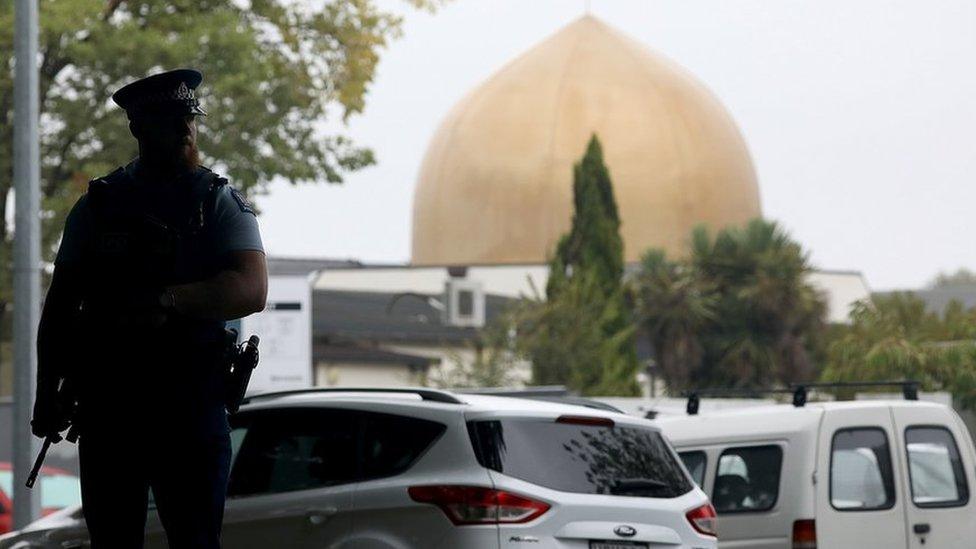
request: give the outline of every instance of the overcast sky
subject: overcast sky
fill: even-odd
[[[816,268],[862,270],[872,290],[921,286],[939,271],[976,266],[976,4],[973,0],[844,0],[591,0],[593,14],[689,69],[724,102],[743,132],[757,167],[764,216],[780,222],[809,249]],[[274,255],[352,258],[372,262],[409,261],[412,199],[416,176],[427,143],[450,106],[512,58],[583,14],[585,0],[456,0],[435,14],[403,10],[403,1],[380,2],[405,14],[404,35],[386,50],[367,98],[366,113],[352,119],[345,133],[377,152],[378,166],[350,175],[342,186],[315,185],[293,188],[284,183],[272,185],[270,195],[258,198],[266,247]]]

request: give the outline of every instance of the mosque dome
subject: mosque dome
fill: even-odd
[[[670,256],[686,253],[692,228],[701,223],[714,230],[743,223],[761,214],[757,180],[748,149],[733,119],[715,96],[686,70],[593,17],[585,15],[509,63],[454,106],[432,138],[420,170],[413,205],[412,263],[416,265],[459,265],[545,262],[560,238],[570,227],[572,215],[572,167],[582,156],[590,136],[595,133],[601,141],[619,209],[626,261],[636,261],[649,247],[663,247]]]

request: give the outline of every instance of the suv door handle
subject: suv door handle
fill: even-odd
[[[338,513],[338,509],[335,507],[322,508],[310,509],[305,512],[305,518],[309,525],[314,526],[318,526],[326,522],[330,518]]]
[[[921,535],[928,534],[931,530],[930,524],[925,523],[922,523],[913,525],[913,530],[915,534]]]

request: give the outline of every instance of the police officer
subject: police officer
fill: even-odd
[[[224,322],[263,310],[267,291],[266,261],[254,211],[242,195],[217,174],[198,164],[196,117],[205,114],[194,94],[203,77],[197,70],[181,69],[153,75],[120,88],[112,98],[128,115],[130,132],[138,140],[139,154],[131,163],[93,181],[68,215],[40,323],[38,338],[38,382],[32,429],[40,437],[65,428],[67,411],[57,396],[59,384],[71,379],[79,403],[74,421],[80,431],[79,452],[83,509],[93,549],[142,548],[150,488],[171,548],[218,548],[230,460],[229,428],[223,402],[223,373],[220,367],[224,343]]]

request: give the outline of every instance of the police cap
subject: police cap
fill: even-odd
[[[195,96],[194,91],[202,80],[202,73],[193,69],[177,69],[149,76],[126,85],[112,95],[113,101],[126,111],[130,120],[145,114],[192,115],[206,115]]]

